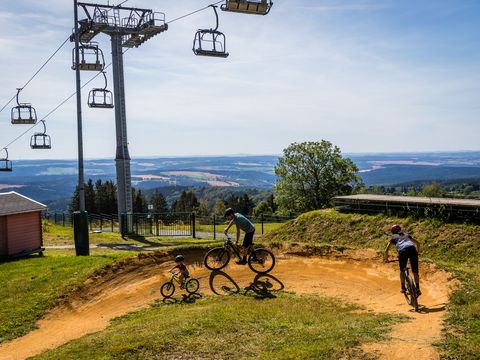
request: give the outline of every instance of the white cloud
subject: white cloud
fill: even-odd
[[[391,2],[378,1],[346,2],[318,1],[276,1],[271,13],[267,17],[220,13],[220,28],[227,36],[228,59],[195,58],[191,50],[195,29],[212,26],[213,13],[206,11],[171,24],[169,30],[125,54],[125,73],[129,140],[131,156],[240,153],[278,153],[291,142],[326,138],[336,143],[345,151],[389,151],[455,149],[478,149],[478,140],[472,134],[478,133],[480,81],[479,63],[474,58],[456,58],[433,45],[435,32],[413,28],[405,30],[397,24],[389,27],[387,19],[377,17],[392,15]],[[8,19],[14,8],[0,9],[1,78],[0,99],[8,99],[16,87],[25,82],[30,76],[71,31],[71,9],[58,0],[40,4],[36,16],[28,15],[21,22]],[[72,44],[68,44],[22,94],[22,100],[33,103],[41,114],[47,113],[74,90],[74,74],[70,69]],[[76,153],[75,103],[73,99],[48,119],[48,127],[54,146],[52,152],[39,154],[27,149],[28,137],[11,147],[11,155],[16,158],[47,157],[74,157]],[[94,110],[84,107],[85,153],[87,157],[113,157],[115,148],[114,111]],[[128,5],[164,10],[169,20],[210,2],[166,0],[162,2],[130,0]],[[22,132],[9,124],[7,110],[0,115],[0,145]],[[463,44],[467,53],[478,56],[480,48],[460,33],[453,37],[455,44]],[[98,39],[108,58],[110,53],[108,39],[104,36]],[[90,86],[99,86],[103,82],[98,78]],[[81,74],[84,82],[94,74]],[[89,85],[82,94],[85,103]],[[48,16],[41,21],[42,11]]]

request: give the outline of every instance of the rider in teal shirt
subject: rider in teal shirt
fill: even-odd
[[[236,243],[238,244],[240,237],[240,230],[245,232],[244,238],[242,246],[242,250],[243,258],[236,263],[244,266],[247,262],[246,257],[251,251],[253,247],[253,239],[255,231],[255,227],[251,221],[243,215],[239,213],[235,213],[233,209],[229,208],[225,211],[225,216],[229,221],[228,226],[223,231],[228,232],[229,228],[235,223],[237,231],[236,234]]]

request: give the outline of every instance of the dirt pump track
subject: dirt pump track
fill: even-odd
[[[456,284],[448,273],[437,269],[432,265],[421,266],[422,291],[420,312],[416,313],[408,306],[399,290],[398,270],[395,263],[382,263],[379,254],[375,250],[313,251],[299,246],[284,248],[276,252],[278,263],[270,275],[260,280],[272,291],[283,289],[300,294],[313,294],[324,295],[362,306],[368,311],[399,314],[409,316],[407,321],[394,325],[388,339],[382,342],[362,345],[362,350],[381,359],[410,359],[413,352],[417,359],[439,359],[439,355],[432,344],[440,339],[445,311],[450,293]],[[171,254],[157,253],[153,254],[142,254],[137,258],[120,261],[104,269],[85,282],[84,286],[71,294],[37,323],[38,328],[25,336],[0,345],[0,360],[24,359],[57,347],[87,334],[103,330],[108,326],[111,319],[146,307],[162,298],[158,290],[167,277],[167,271],[173,264]],[[252,288],[253,283],[259,279],[248,268],[231,264],[221,273],[213,274],[202,266],[204,251],[183,252],[192,265],[191,274],[200,280],[200,293],[207,295],[220,295]]]

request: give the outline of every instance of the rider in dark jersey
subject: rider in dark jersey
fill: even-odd
[[[418,255],[420,248],[419,242],[406,233],[402,232],[401,227],[396,224],[391,227],[392,237],[387,244],[384,255],[385,262],[388,260],[388,253],[391,245],[395,245],[399,259],[401,287],[401,292],[405,293],[405,277],[404,270],[409,259],[417,289],[417,296],[421,296],[418,265]]]

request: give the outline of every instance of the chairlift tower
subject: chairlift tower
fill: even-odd
[[[133,207],[131,181],[130,158],[128,149],[126,107],[123,58],[123,48],[136,48],[153,37],[167,30],[168,26],[165,21],[165,14],[146,9],[108,5],[104,5],[78,2],[78,7],[84,11],[86,18],[78,21],[79,29],[79,39],[81,44],[90,44],[95,37],[102,33],[111,37],[114,89],[116,140],[116,167],[118,198],[118,215],[133,213]],[[87,50],[89,45],[86,45]]]

